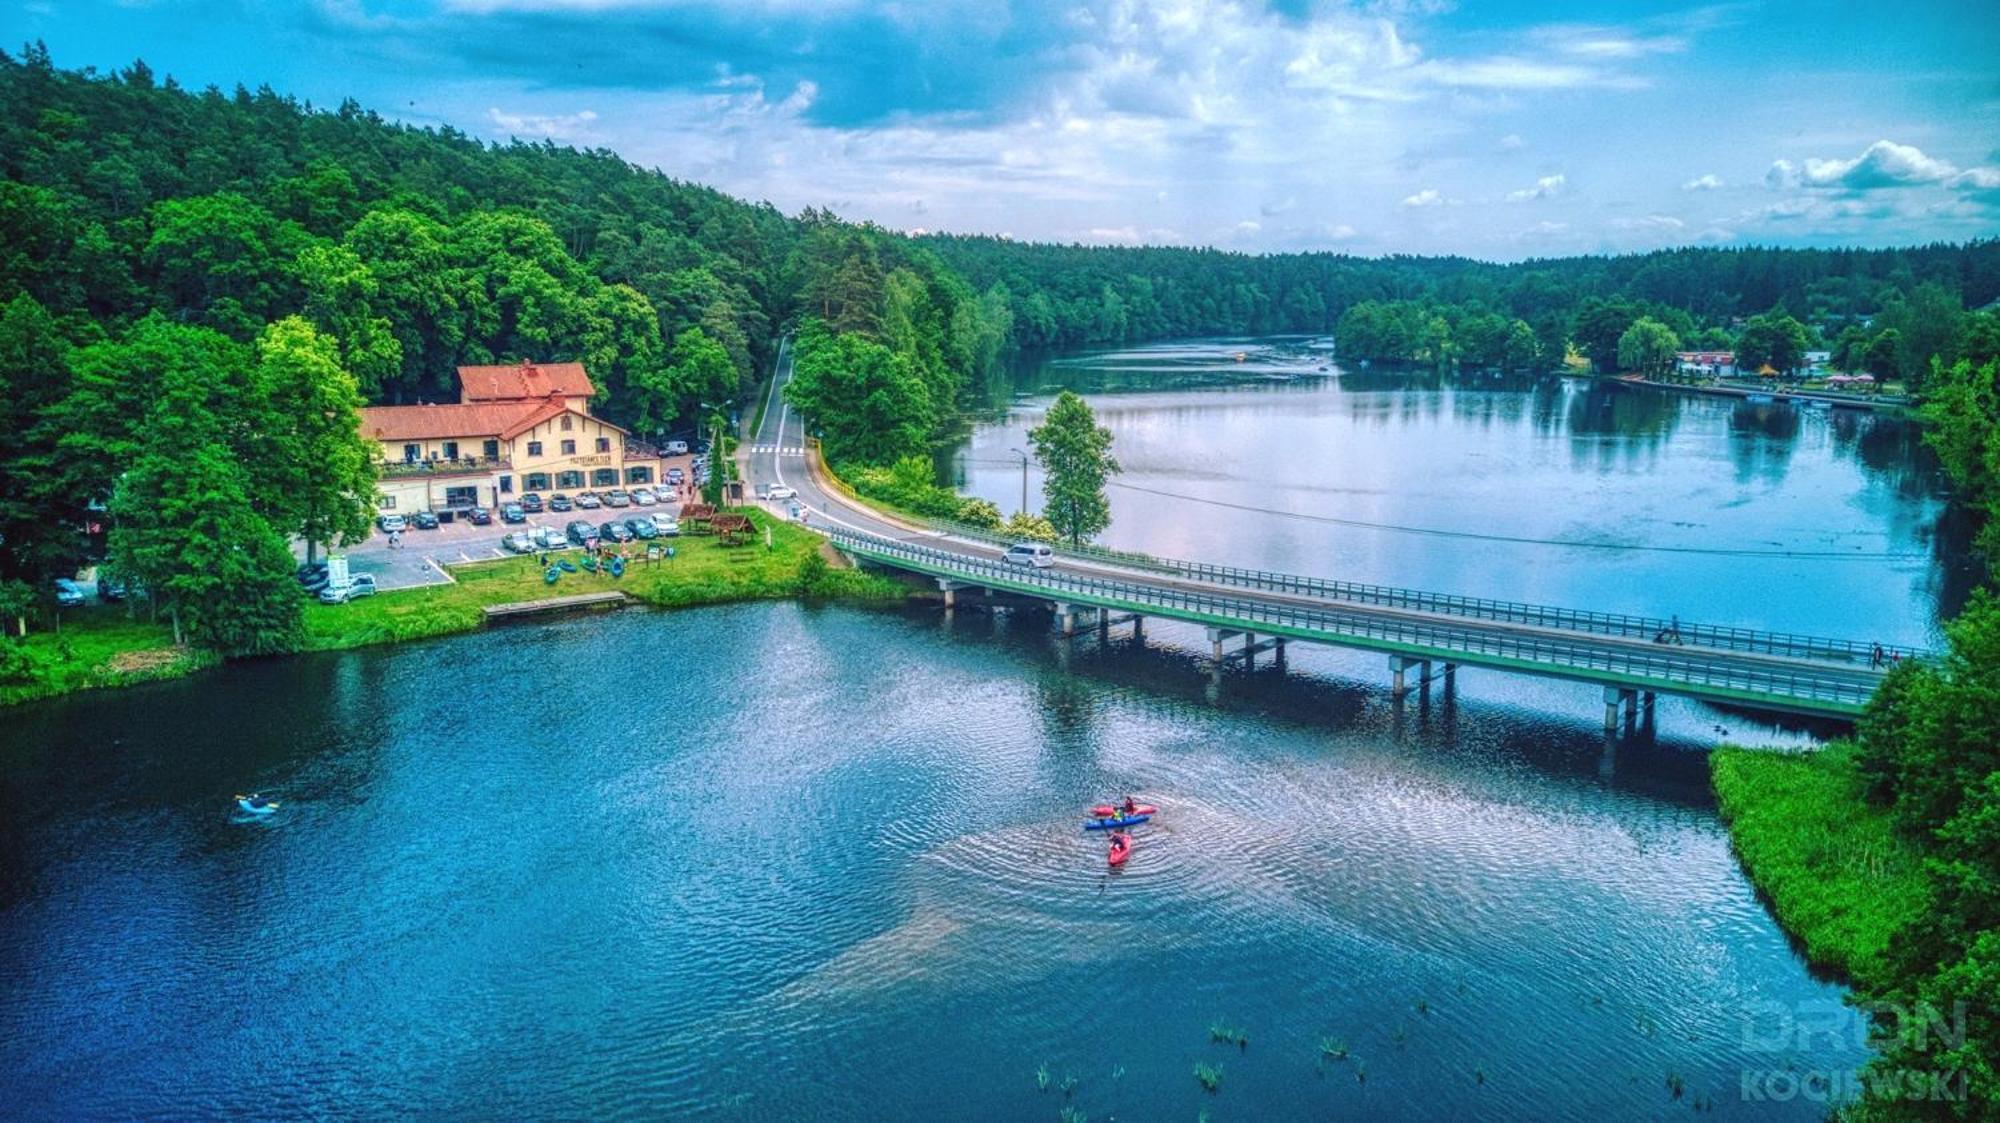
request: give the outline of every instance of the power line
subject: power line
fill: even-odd
[[[1110,480],[1109,486],[1183,501],[1298,520],[1365,529],[1463,540],[1601,550],[1743,557],[1763,557],[1805,560],[1913,560],[1928,556],[1918,552],[1855,552],[1800,550],[1768,550],[1716,547],[1642,545],[1528,537],[1381,523],[1278,509],[1174,492]]]

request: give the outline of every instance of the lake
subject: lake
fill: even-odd
[[[399,647],[247,663],[195,678],[10,710],[0,734],[0,1054],[12,1114],[28,1117],[299,1115],[777,1119],[977,1118],[1256,1118],[1650,1118],[1699,1106],[1721,1117],[1823,1117],[1796,1074],[1849,1072],[1868,1058],[1839,986],[1809,973],[1739,872],[1705,783],[1710,728],[1801,743],[1816,730],[1664,700],[1658,735],[1605,742],[1590,690],[1465,670],[1454,693],[1391,706],[1380,660],[1294,646],[1288,667],[1210,677],[1197,631],[1149,626],[1146,643],[1053,640],[1046,615],[767,604],[560,619]],[[1961,578],[1931,469],[1901,423],[1842,413],[1782,419],[1722,403],[1552,380],[1510,384],[1327,371],[1310,341],[1221,342],[1045,360],[999,386],[958,461],[972,491],[1018,503],[1019,471],[1004,456],[1058,383],[1087,389],[1126,463],[1109,542],[1163,553],[1470,593],[1925,642]],[[1161,807],[1123,871],[1107,873],[1102,839],[1077,829],[1084,805],[1128,790]],[[256,789],[283,801],[268,820],[243,821],[229,796]],[[1633,550],[1581,544],[1809,551],[1812,558]],[[1196,1084],[1196,1064],[1219,1066],[1217,1092]]]

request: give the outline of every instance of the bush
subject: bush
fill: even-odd
[[[903,457],[889,468],[842,466],[835,473],[845,480],[863,497],[921,517],[955,521],[982,527],[997,527],[1000,523],[1000,513],[996,505],[986,500],[965,497],[934,483],[931,463],[920,456]]]

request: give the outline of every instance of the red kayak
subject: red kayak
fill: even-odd
[[[1129,857],[1132,847],[1130,836],[1121,832],[1113,835],[1110,846],[1108,858],[1109,865],[1114,868],[1122,866]]]
[[[1123,814],[1120,808],[1110,804],[1096,805],[1091,810],[1091,814],[1096,817],[1103,818],[1113,817]],[[1152,815],[1157,814],[1157,808],[1150,805],[1139,804],[1131,814],[1138,815]]]

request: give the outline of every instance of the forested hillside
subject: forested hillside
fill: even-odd
[[[182,542],[202,495],[139,501],[133,458],[210,454],[210,496],[237,490],[262,524],[225,528],[234,539],[341,534],[355,524],[322,495],[305,509],[262,491],[296,484],[254,462],[279,455],[352,457],[341,433],[284,431],[280,412],[302,399],[351,405],[452,399],[458,364],[581,358],[597,383],[599,412],[646,435],[685,424],[754,385],[786,330],[799,330],[798,404],[845,464],[885,469],[924,451],[957,422],[963,391],[1008,348],[1200,334],[1338,330],[1343,358],[1536,368],[1579,353],[1609,370],[1624,347],[1648,365],[1669,345],[1838,346],[1839,357],[1919,383],[1935,358],[1983,363],[2000,344],[1994,316],[1966,314],[2000,297],[2000,242],[1879,251],[1691,250],[1494,265],[1466,260],[1037,245],[987,237],[905,236],[810,209],[795,217],[630,164],[613,153],[525,143],[487,144],[452,129],[403,126],[353,103],[318,109],[267,89],[187,90],[138,62],[113,74],[59,70],[39,44],[0,60],[0,600],[17,615],[84,559],[90,510],[127,511],[126,532]]]

